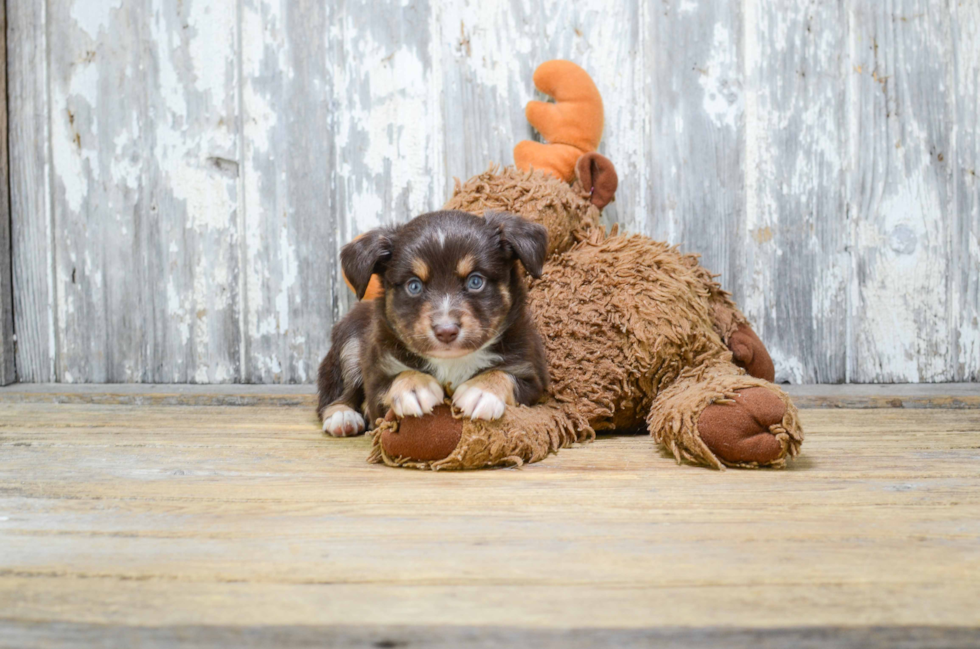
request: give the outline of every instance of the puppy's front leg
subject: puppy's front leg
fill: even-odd
[[[515,380],[513,376],[506,372],[499,370],[493,370],[478,375],[460,385],[453,395],[453,407],[471,419],[495,420],[503,416],[507,405],[515,405]]]
[[[434,407],[443,402],[444,394],[441,386],[432,376],[416,371],[404,371],[395,378],[383,399],[384,405],[392,409],[398,417],[411,416],[421,417],[422,415],[431,413]]]

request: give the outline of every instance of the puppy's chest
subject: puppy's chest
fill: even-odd
[[[426,366],[421,369],[432,376],[445,388],[454,389],[477,374],[499,362],[502,358],[499,354],[485,350],[480,350],[460,358],[450,359],[442,359],[432,358],[426,359]],[[387,373],[392,375],[413,369],[389,356],[384,368]]]
[[[428,373],[435,377],[438,382],[445,387],[449,387],[454,389],[483,370],[502,360],[498,354],[484,350],[480,350],[457,359],[428,359],[427,366]]]

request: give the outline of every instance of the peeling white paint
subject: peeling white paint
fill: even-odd
[[[799,357],[786,355],[776,348],[770,349],[774,366],[776,383],[785,383],[798,384],[806,382],[806,376],[803,363]]]
[[[236,43],[237,19],[235,2],[213,2],[206,0],[185,0],[187,4],[187,22],[194,26],[194,34],[189,40],[189,49],[193,71],[195,88],[205,94],[210,93],[210,100],[216,102],[225,97],[228,83],[228,70],[237,66],[236,58],[232,55],[237,49]]]
[[[709,57],[698,81],[704,90],[703,109],[716,125],[734,129],[738,127],[738,120],[742,110],[742,90],[739,82],[740,74],[737,56],[737,49],[733,41],[731,30],[720,22],[714,25],[713,37]],[[746,18],[745,25],[750,23]]]
[[[76,0],[70,4],[70,16],[80,28],[93,39],[97,39],[104,28],[109,26],[111,13],[122,6],[122,0]]]
[[[390,173],[391,190],[395,195],[408,192],[408,212],[401,219],[432,209],[435,189],[430,170],[431,161],[428,155],[428,131],[424,126],[430,121],[431,113],[425,90],[429,80],[420,60],[414,53],[403,47],[391,51],[390,45],[375,42],[368,34],[354,43],[355,54],[360,60],[377,61],[370,76],[362,80],[368,85],[371,102],[367,107],[354,100],[342,124],[363,134],[366,143],[358,148],[359,163],[364,167],[356,169],[347,163],[342,168],[349,174],[357,173],[357,177],[378,178]],[[372,182],[349,182],[350,206],[364,230],[381,224],[383,215],[378,200],[378,187]]]
[[[913,381],[931,381],[943,376],[949,351],[945,334],[946,292],[938,288],[945,286],[946,268],[941,258],[929,253],[926,247],[941,250],[938,242],[929,242],[935,236],[928,230],[935,215],[934,208],[940,201],[935,189],[921,182],[921,176],[914,176],[908,180],[896,183],[888,195],[884,196],[877,211],[878,223],[864,223],[859,230],[858,248],[870,262],[869,274],[875,281],[860,293],[863,327],[859,343],[863,352],[875,358],[881,372],[888,376],[906,377]],[[890,234],[898,227],[904,228],[924,244],[918,251],[895,251],[889,241]],[[931,341],[931,349],[924,346],[923,341]]]
[[[681,0],[678,9],[679,13],[683,14],[696,12],[698,9],[698,4],[692,0]]]

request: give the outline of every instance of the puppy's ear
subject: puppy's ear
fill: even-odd
[[[376,273],[383,273],[385,264],[391,257],[393,247],[392,240],[392,231],[385,229],[376,229],[365,233],[343,247],[341,251],[341,262],[344,275],[354,289],[359,300],[363,298],[366,291],[372,275]]]
[[[546,228],[541,225],[512,214],[503,212],[487,212],[485,216],[487,223],[499,229],[502,245],[510,256],[519,260],[530,275],[535,278],[541,278],[547,247],[548,236]]]

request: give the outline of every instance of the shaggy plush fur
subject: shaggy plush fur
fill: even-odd
[[[493,422],[475,421],[451,415],[448,407],[440,413],[424,418],[386,419],[375,432],[369,462],[383,462],[391,466],[437,470],[477,469],[501,466],[519,466],[540,461],[559,450],[578,442],[594,441],[595,434],[585,419],[551,401],[534,407],[521,406],[508,408],[503,417]],[[452,440],[453,444],[445,456],[440,448],[435,454],[413,452],[410,456],[396,451],[402,446],[415,450],[421,447],[428,449],[433,437],[439,440]]]
[[[502,170],[492,165],[487,171],[471,178],[464,183],[456,179],[452,198],[445,204],[444,209],[460,210],[483,216],[486,211],[504,211],[517,214],[544,226],[548,232],[548,256],[567,250],[577,241],[599,225],[600,211],[590,201],[589,193],[584,191],[579,183],[571,185],[540,171],[522,171],[514,167],[508,167]]]
[[[552,381],[550,402],[540,407],[512,409],[498,422],[463,421],[458,444],[444,459],[428,459],[387,453],[385,440],[399,434],[397,421],[382,421],[375,433],[372,461],[430,469],[464,469],[538,461],[559,448],[593,439],[596,430],[645,428],[677,459],[717,468],[725,466],[782,466],[786,457],[795,455],[803,438],[794,405],[775,384],[746,375],[734,362],[728,342],[748,322],[694,255],[683,255],[674,247],[639,236],[608,234],[599,226],[600,214],[578,182],[571,185],[546,174],[508,168],[498,173],[494,168],[457,186],[446,208],[476,212],[503,209],[542,224],[549,230],[550,257],[541,279],[530,283],[528,305],[545,342]],[[717,456],[699,435],[698,423],[708,406],[738,408],[756,427],[775,437],[779,454],[760,463]],[[780,421],[761,425],[756,416],[734,401],[739,388],[762,388],[763,410],[782,412]],[[400,424],[418,431],[435,424],[430,417]]]

